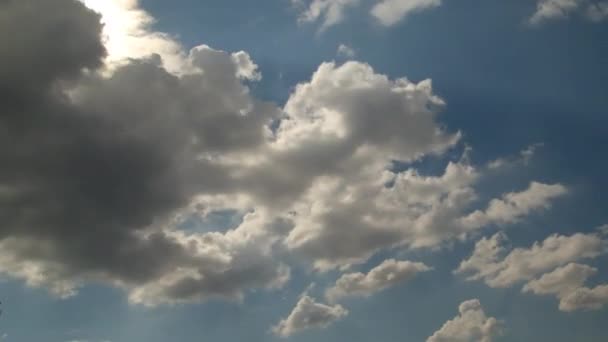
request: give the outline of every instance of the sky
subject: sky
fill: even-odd
[[[608,157],[608,0],[197,0],[0,0],[0,337],[0,341],[30,342],[299,341],[409,342],[606,341],[608,337]]]

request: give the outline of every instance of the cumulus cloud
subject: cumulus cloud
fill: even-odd
[[[492,342],[504,333],[504,323],[493,317],[488,317],[485,313],[478,299],[473,299],[462,303],[459,307],[459,315],[448,321],[437,331],[433,335],[427,339],[427,342],[471,342],[475,341],[484,342]]]
[[[532,280],[525,285],[522,291],[525,292],[532,292],[536,294],[549,294],[564,295],[569,293],[582,286],[589,277],[597,273],[597,269],[584,265],[573,263],[568,264],[568,265],[556,268],[554,271],[544,274],[538,279]]]
[[[608,18],[608,1],[574,0],[538,0],[536,12],[535,12],[530,19],[530,23],[535,24],[539,24],[549,20],[566,18],[574,14],[580,14],[592,21],[598,22]]]
[[[533,279],[538,275],[575,261],[594,258],[606,252],[606,242],[595,234],[586,234],[578,233],[570,236],[556,235],[551,235],[543,241],[535,244],[529,248],[517,248],[510,250],[504,246],[507,239],[503,233],[498,233],[490,238],[484,238],[477,242],[473,254],[461,263],[455,273],[460,274],[468,274],[468,280],[484,280],[490,287],[507,287],[512,286],[520,282]],[[551,279],[545,279],[545,283]]]
[[[534,210],[545,209],[549,208],[551,200],[555,198],[566,194],[567,190],[563,185],[559,184],[548,185],[536,182],[532,182],[527,190],[520,192],[514,192],[503,195],[501,199],[493,199],[485,211],[478,210],[463,218],[462,223],[468,226],[480,227],[490,224],[499,224],[497,225],[511,224],[517,222]]]
[[[438,7],[442,4],[442,0],[380,0],[371,10],[371,15],[381,24],[385,26],[391,26],[396,24],[401,21],[409,15],[414,13],[433,8]]]
[[[597,310],[608,304],[608,285],[600,285],[594,288],[589,288],[583,286],[589,277],[593,276],[597,273],[597,269],[589,266],[573,263],[571,263],[565,266],[556,268],[554,271],[547,273],[538,278],[527,283],[523,288],[523,292],[530,292],[540,295],[554,295],[560,300],[559,309],[563,311],[588,310]]]
[[[394,259],[385,260],[385,261],[371,270],[367,274],[361,273],[350,273],[342,275],[336,282],[334,286],[326,291],[326,296],[332,303],[344,297],[355,296],[361,296],[366,297],[383,290],[403,282],[407,282],[416,276],[417,274],[431,270],[431,268],[422,263],[406,261],[398,261]]]
[[[434,94],[430,80],[415,82],[403,78],[392,79],[359,62],[321,64],[310,80],[298,85],[283,108],[254,98],[247,85],[263,77],[247,52],[225,52],[201,45],[187,51],[170,37],[150,30],[151,18],[132,1],[85,2],[101,16],[75,0],[0,1],[0,90],[5,96],[0,97],[0,192],[0,271],[31,285],[45,287],[60,297],[70,297],[87,283],[100,283],[125,289],[131,302],[149,305],[184,303],[216,297],[238,300],[251,289],[277,289],[289,280],[289,268],[276,256],[285,253],[306,257],[317,269],[341,268],[364,261],[382,249],[398,247],[436,247],[445,242],[468,236],[496,218],[492,215],[473,224],[462,224],[478,197],[474,188],[480,172],[466,161],[450,162],[441,176],[423,176],[412,167],[403,172],[392,171],[393,161],[411,162],[430,155],[441,155],[461,140],[459,132],[451,132],[437,121],[445,102]],[[502,208],[518,220],[555,197],[543,195],[509,197]],[[184,230],[182,226],[222,211],[235,212],[236,224],[228,229]],[[534,191],[556,188],[538,185]]]
[[[345,19],[345,13],[349,8],[357,6],[360,4],[360,0],[290,0],[296,7],[303,8],[303,10],[299,18],[299,22],[320,22],[320,27],[319,31],[321,32],[341,22]]]
[[[199,193],[227,185],[230,178],[219,164],[203,156],[222,152],[227,155],[255,148],[265,140],[266,126],[280,112],[276,107],[254,100],[240,80],[257,78],[253,64],[244,53],[230,54],[203,46],[193,49],[187,57],[188,68],[196,71],[179,77],[166,70],[157,55],[119,65],[110,75],[82,71],[101,67],[106,54],[102,43],[100,17],[75,1],[63,0],[53,2],[26,0],[1,2],[1,32],[21,32],[18,39],[6,34],[0,35],[0,44],[9,52],[0,56],[0,89],[13,96],[2,97],[0,123],[2,146],[0,159],[5,166],[0,173],[0,214],[3,224],[0,234],[0,270],[33,286],[45,286],[61,297],[74,295],[78,287],[90,281],[103,282],[126,288],[135,302],[148,302],[148,294],[171,301],[198,299],[210,296],[238,297],[243,290],[253,287],[272,288],[284,283],[288,276],[286,267],[269,257],[271,247],[278,239],[270,233],[274,226],[282,224],[277,216],[266,217],[259,211],[247,218],[240,227],[224,234],[213,233],[184,236],[175,229],[175,216]],[[24,22],[31,23],[27,30],[19,29]],[[42,50],[46,52],[42,60],[37,52]]]
[[[559,310],[565,311],[586,310],[599,310],[608,304],[608,284],[604,285],[600,285],[593,288],[581,287],[566,295],[560,298]]]
[[[305,294],[300,299],[288,317],[280,321],[272,330],[275,334],[281,337],[288,337],[299,332],[311,329],[325,328],[348,315],[348,311],[339,305],[332,306],[316,302],[314,299]]]

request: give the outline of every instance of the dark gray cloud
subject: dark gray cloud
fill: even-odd
[[[204,288],[196,288],[186,277],[167,291],[167,297],[195,297],[204,294],[237,295],[241,284],[264,286],[286,276],[284,270],[271,261],[260,262],[264,253],[258,251],[242,252],[255,258],[246,265],[222,259],[220,269],[209,269],[221,253],[239,254],[231,248],[241,248],[203,237],[197,242],[186,243],[164,229],[177,210],[188,205],[194,195],[223,188],[230,179],[226,172],[202,157],[206,154],[235,152],[253,148],[263,142],[266,124],[278,113],[276,108],[252,99],[240,81],[254,72],[248,56],[232,55],[203,46],[192,51],[189,57],[192,67],[203,71],[179,77],[162,68],[158,55],[128,62],[105,77],[94,71],[102,65],[105,52],[101,39],[100,17],[73,0],[47,1],[0,1],[0,85],[3,95],[0,99],[0,191],[0,240],[3,246],[4,271],[15,273],[31,283],[47,284],[61,295],[70,295],[78,282],[90,279],[107,281],[128,287],[137,287],[162,277],[177,267],[189,267],[208,276]],[[35,274],[26,274],[16,268],[25,264],[34,265]],[[215,244],[222,245],[216,253],[199,251]]]

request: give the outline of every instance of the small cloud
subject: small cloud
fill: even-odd
[[[441,0],[382,0],[375,5],[371,10],[371,15],[377,19],[379,23],[385,26],[392,26],[398,23],[411,14],[417,12],[441,6],[442,2]]]
[[[333,323],[347,316],[349,312],[340,305],[332,306],[316,302],[315,299],[309,296],[305,292],[300,299],[288,317],[280,321],[277,325],[272,328],[272,332],[278,336],[286,338],[294,334],[305,330],[326,328]]]
[[[344,297],[356,296],[367,297],[371,295],[403,282],[413,279],[417,274],[431,270],[431,268],[422,263],[406,261],[398,261],[394,259],[389,259],[374,268],[366,274],[360,273],[351,273],[342,275],[336,282],[335,285],[326,292],[326,297],[332,302]]]
[[[533,25],[539,25],[549,20],[562,19],[566,19],[575,14],[579,14],[591,21],[598,22],[608,18],[608,1],[593,2],[588,0],[537,0],[537,11],[529,18],[529,23]]]
[[[501,169],[513,166],[520,164],[527,165],[531,162],[537,153],[540,148],[544,147],[544,143],[535,143],[528,146],[524,149],[519,152],[519,155],[501,158],[496,159],[488,163],[487,166],[490,169],[494,170]]]
[[[487,316],[482,307],[478,298],[461,303],[459,307],[459,314],[452,319],[447,321],[440,329],[427,339],[427,342],[440,342],[444,341],[461,342],[475,341],[486,342],[491,342],[504,334],[504,323],[496,318]]]
[[[351,59],[355,57],[356,53],[354,49],[344,44],[340,44],[337,50],[337,56],[343,58],[347,59]]]

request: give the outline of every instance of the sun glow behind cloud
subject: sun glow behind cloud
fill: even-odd
[[[111,66],[130,58],[139,58],[158,53],[163,59],[165,67],[174,72],[180,71],[183,65],[183,53],[181,45],[167,34],[153,31],[151,27],[155,21],[153,17],[139,7],[137,0],[79,0],[89,8],[101,14],[101,21],[104,26],[103,32],[105,45],[108,52],[107,61]]]

